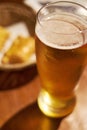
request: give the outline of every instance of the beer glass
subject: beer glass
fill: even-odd
[[[41,84],[41,89],[40,93],[38,97],[38,103],[39,107],[44,114],[51,117],[61,117],[70,114],[73,110],[75,106],[76,102],[76,100],[75,91],[77,87],[81,76],[87,61],[87,43],[86,45],[87,39],[87,12],[86,8],[81,5],[77,3],[66,1],[58,1],[53,3],[49,3],[40,9],[37,15],[36,25],[35,29],[36,37],[36,53],[37,67],[40,78]]]

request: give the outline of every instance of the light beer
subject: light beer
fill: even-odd
[[[85,30],[87,27],[86,23],[84,21],[80,20],[72,15],[71,16],[67,14],[65,17],[65,15],[53,14],[54,15],[45,16],[47,17],[43,18],[40,24],[37,23],[35,33],[36,31],[36,51],[37,65],[39,76],[40,74],[41,86],[42,88],[38,98],[38,103],[41,110],[47,115],[52,117],[56,117],[65,116],[65,115],[71,113],[74,108],[76,102],[75,95],[75,89],[78,84],[80,78],[86,64],[87,56],[87,45],[85,42],[85,33],[81,30]]]

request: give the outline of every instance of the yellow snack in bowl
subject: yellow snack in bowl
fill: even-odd
[[[4,27],[0,26],[0,52],[1,50],[4,46],[5,43],[9,37],[9,33]]]
[[[28,61],[29,61],[30,56],[35,52],[35,41],[33,37],[26,37],[18,36],[15,40],[10,48],[5,54],[2,60],[2,63],[7,64],[13,64],[22,63]]]

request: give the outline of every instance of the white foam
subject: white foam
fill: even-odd
[[[81,24],[81,28],[80,28],[80,24],[79,21],[77,24],[79,25],[79,27],[78,27],[75,25],[76,23],[72,23],[75,22],[78,22],[76,21],[75,20],[73,21],[73,18],[72,18],[69,15],[66,19],[64,16],[62,15],[58,16],[56,16],[56,19],[54,15],[54,18],[49,17],[49,18],[44,19],[41,21],[41,25],[39,24],[37,24],[36,29],[36,31],[35,29],[37,35],[42,42],[43,40],[43,43],[54,48],[65,49],[69,49],[76,48],[80,46],[84,43],[84,38],[82,32],[81,32],[83,24],[82,26],[82,21]],[[69,19],[70,17],[70,21],[68,20],[67,21],[67,18]],[[71,22],[71,19],[72,19],[72,22]]]

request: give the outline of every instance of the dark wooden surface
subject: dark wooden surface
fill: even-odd
[[[0,0],[0,2],[16,2],[23,3],[24,0]]]
[[[69,115],[63,118],[55,119],[54,119],[47,117],[41,113],[37,105],[36,99],[37,99],[39,91],[40,91],[40,83],[37,72],[36,66],[32,66],[34,67],[30,67],[32,71],[29,71],[29,68],[26,76],[25,74],[25,80],[28,76],[29,80],[28,82],[22,85],[12,89],[10,88],[9,90],[9,87],[4,90],[1,90],[0,93],[0,126],[1,130],[87,130],[87,67],[85,70],[79,84],[79,87],[76,92],[77,100],[77,102],[74,111]],[[31,73],[34,72],[32,78],[31,77]]]
[[[79,86],[79,87],[76,92],[77,101],[76,104],[74,111],[69,115],[63,118],[54,119],[47,117],[41,113],[37,105],[36,99],[37,99],[39,91],[40,91],[40,85],[39,78],[37,72],[36,65],[29,67],[22,70],[18,72],[17,71],[13,72],[7,71],[6,72],[0,71],[0,83],[2,80],[2,84],[0,87],[0,129],[3,130],[87,130],[87,66],[80,81]]]

